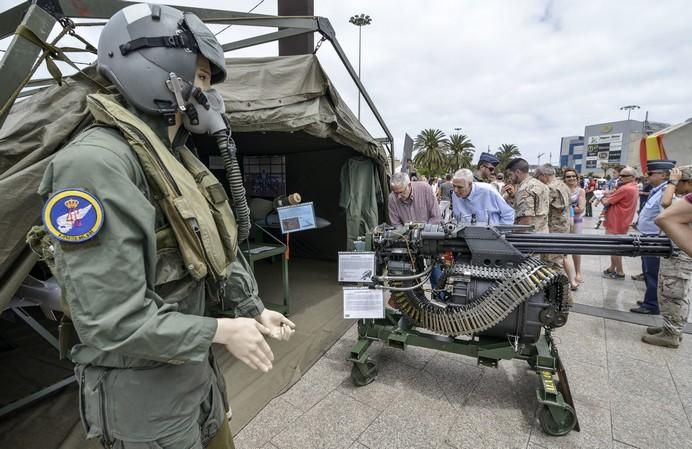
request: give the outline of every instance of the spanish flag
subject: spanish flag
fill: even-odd
[[[640,161],[643,173],[647,173],[647,160],[663,160],[668,159],[663,144],[663,134],[659,133],[656,133],[642,138],[640,142]]]

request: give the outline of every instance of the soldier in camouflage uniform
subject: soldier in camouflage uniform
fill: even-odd
[[[529,166],[527,161],[521,158],[515,158],[508,163],[506,178],[511,180],[512,185],[507,189],[507,193],[514,196],[513,204],[515,211],[515,224],[530,225],[534,225],[534,232],[541,233],[549,233],[548,222],[550,196],[548,187],[533,177],[528,174]]]
[[[674,256],[661,259],[658,280],[658,299],[663,321],[663,327],[650,327],[646,329],[647,334],[642,337],[642,341],[649,344],[667,347],[677,348],[682,338],[682,330],[687,321],[690,304],[689,296],[692,278],[692,259],[681,251]],[[684,195],[692,192],[692,164],[672,169],[669,181],[662,196],[661,205],[665,208],[671,205],[674,195]],[[660,226],[658,217],[655,223]]]
[[[569,233],[569,229],[570,225],[569,220],[570,196],[569,187],[562,181],[555,178],[555,169],[549,164],[545,164],[537,168],[535,174],[540,181],[548,186],[550,198],[548,218],[548,228],[550,233]],[[541,259],[548,264],[561,271],[567,276],[565,263],[566,259],[565,254],[544,254]],[[571,285],[572,290],[576,290],[578,285]]]

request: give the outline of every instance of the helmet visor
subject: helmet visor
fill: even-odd
[[[225,60],[223,51],[220,44],[214,35],[209,29],[195,14],[186,12],[184,15],[184,22],[188,29],[193,35],[197,44],[199,53],[209,60],[212,72],[211,79],[211,83],[214,84],[226,80]]]

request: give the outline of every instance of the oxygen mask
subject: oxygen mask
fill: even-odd
[[[225,115],[225,107],[222,95],[214,88],[203,90],[188,83],[174,73],[170,73],[169,78],[166,82],[167,87],[174,95],[178,106],[178,110],[182,112],[183,127],[193,134],[202,134],[217,135],[221,133],[230,134],[230,130]]]

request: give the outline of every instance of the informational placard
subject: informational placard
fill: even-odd
[[[338,282],[371,283],[371,278],[375,273],[375,252],[338,252]]]
[[[316,222],[313,203],[311,202],[276,208],[278,215],[282,234],[284,234],[316,228]]]
[[[343,292],[344,319],[380,319],[384,318],[384,294],[383,290],[378,290],[366,288],[354,287],[344,287]]]

